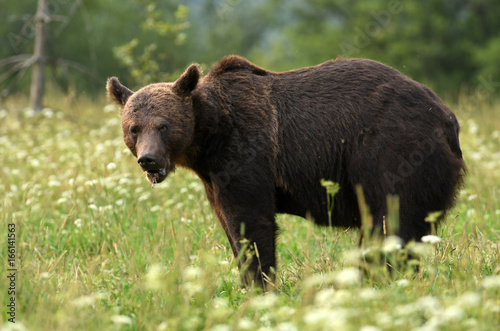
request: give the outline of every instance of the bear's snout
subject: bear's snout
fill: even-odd
[[[151,167],[155,167],[157,163],[157,156],[151,153],[146,153],[141,155],[140,155],[138,159],[138,162],[141,167],[147,170]]]
[[[163,181],[167,176],[167,166],[163,164],[165,162],[160,162],[155,154],[151,153],[143,153],[138,158],[138,164],[141,166],[142,170],[146,172],[147,178],[151,183],[159,183]]]

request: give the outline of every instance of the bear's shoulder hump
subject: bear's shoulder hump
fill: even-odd
[[[256,75],[265,76],[269,74],[270,72],[266,70],[255,65],[249,61],[242,57],[233,55],[222,58],[211,70],[210,75],[215,77],[226,73],[238,71],[247,71],[251,73]]]

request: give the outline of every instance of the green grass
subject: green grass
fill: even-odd
[[[101,100],[75,99],[59,95],[48,100],[53,110],[34,115],[24,110],[25,97],[12,98],[0,105],[0,227],[0,241],[2,329],[55,330],[350,330],[496,330],[500,324],[500,103],[460,103],[454,107],[462,126],[461,143],[469,173],[456,205],[437,234],[443,239],[440,243],[415,247],[424,255],[418,272],[388,273],[385,267],[375,264],[359,268],[358,232],[351,230],[319,228],[306,221],[290,216],[279,216],[278,274],[277,291],[264,295],[241,289],[237,268],[225,236],[206,200],[201,183],[193,173],[180,169],[164,183],[151,188],[122,141],[118,111]],[[8,323],[7,230],[10,222],[16,223],[16,324]]]

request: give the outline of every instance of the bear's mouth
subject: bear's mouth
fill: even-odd
[[[153,185],[162,182],[167,176],[167,172],[166,168],[160,168],[162,169],[150,170],[146,170],[146,176],[149,182],[151,182]]]

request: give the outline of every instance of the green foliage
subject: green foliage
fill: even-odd
[[[316,64],[339,56],[371,58],[389,64],[439,92],[456,96],[461,89],[474,90],[482,86],[482,79],[490,80],[498,84],[500,80],[499,62],[500,2],[493,0],[416,1],[412,0],[336,0],[288,1],[198,0],[182,1],[111,0],[107,1],[87,0],[83,1],[51,1],[51,39],[49,47],[52,59],[64,59],[72,62],[53,62],[48,77],[64,89],[73,89],[93,94],[102,92],[102,83],[108,76],[117,76],[137,87],[157,80],[172,80],[190,64],[196,62],[208,67],[222,57],[231,54],[239,54],[271,70],[285,70]],[[18,54],[31,54],[33,49],[35,4],[24,1],[3,1],[0,19],[0,60]],[[1,83],[2,89],[19,87],[26,92],[30,75],[25,75],[16,86],[14,77]]]
[[[334,198],[340,189],[340,185],[339,184],[332,181],[322,179],[320,184],[324,187],[325,187],[327,195],[328,212],[328,216],[330,227],[332,224],[332,219],[331,219],[334,206]]]
[[[478,75],[498,75],[495,65],[498,58],[494,45],[500,28],[497,17],[500,13],[500,3],[493,1],[472,1],[462,0],[450,1],[432,0],[423,2],[390,0],[356,1],[343,0],[333,1],[316,0],[305,3],[283,1],[280,5],[282,11],[291,11],[294,17],[284,30],[286,37],[276,41],[287,46],[274,46],[271,53],[263,50],[262,58],[267,58],[270,63],[281,68],[291,68],[299,66],[316,64],[337,56],[354,57],[364,57],[378,60],[393,66],[417,80],[427,84],[442,93],[456,93],[461,87],[468,86],[476,87]],[[280,53],[276,53],[279,48],[284,50]]]
[[[135,38],[123,45],[114,48],[114,55],[130,73],[132,81],[130,82],[138,86],[143,86],[153,82],[168,81],[169,79],[168,73],[176,70],[176,64],[172,60],[175,56],[175,52],[179,50],[179,47],[185,43],[186,37],[185,29],[189,28],[189,24],[186,19],[189,11],[188,7],[180,5],[174,13],[175,23],[170,23],[165,20],[161,11],[157,9],[156,4],[151,4],[147,6],[147,15],[145,20],[141,26],[143,33],[151,33],[155,41],[148,44],[142,48],[139,39]],[[162,40],[161,45],[157,43],[160,37]]]
[[[499,324],[500,265],[498,224],[500,220],[500,123],[497,115],[500,103],[469,103],[469,98],[454,108],[462,125],[461,142],[469,173],[455,208],[448,215],[439,232],[425,243],[411,246],[412,254],[422,256],[417,272],[402,265],[407,253],[393,237],[358,248],[359,231],[316,227],[309,221],[286,215],[279,216],[277,290],[264,296],[241,288],[237,266],[224,233],[206,199],[202,183],[193,173],[180,169],[167,180],[152,189],[123,143],[118,109],[99,100],[54,94],[47,100],[54,107],[35,114],[17,108],[26,102],[22,97],[10,98],[0,105],[0,154],[2,158],[0,169],[0,227],[5,235],[8,222],[16,223],[17,303],[16,327],[40,330],[199,330],[259,329],[322,330],[326,329],[355,330],[370,326],[385,330],[416,329],[471,330],[495,330]],[[0,279],[0,303],[5,307],[9,297],[3,292],[9,285],[5,274]],[[6,249],[1,249],[0,256],[5,271]],[[0,325],[9,327],[6,314],[2,314]],[[7,247],[7,236],[1,235],[0,246]],[[396,269],[389,273],[385,261]]]

